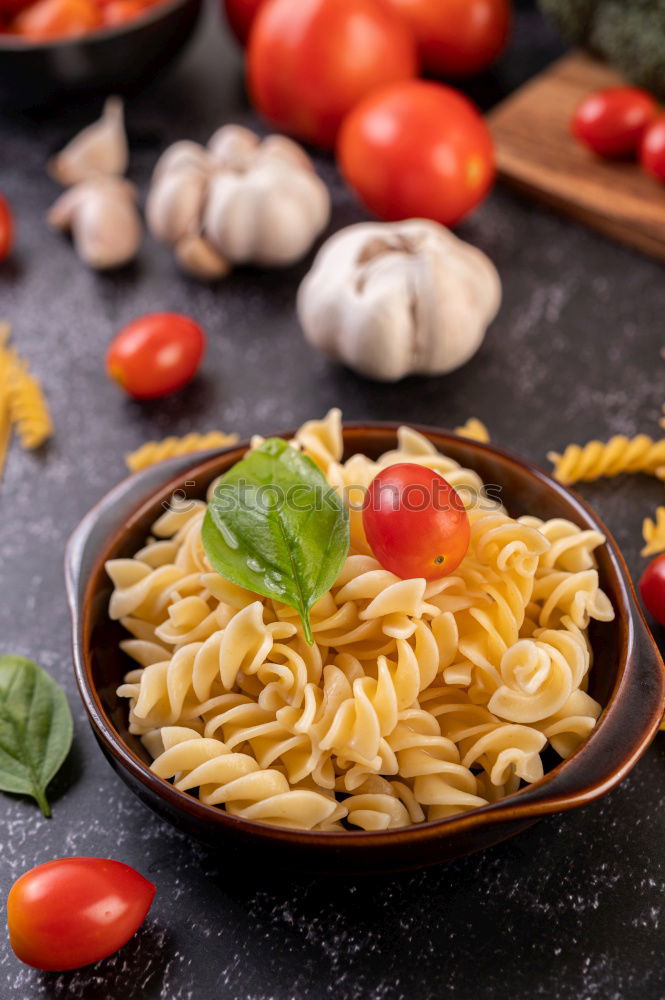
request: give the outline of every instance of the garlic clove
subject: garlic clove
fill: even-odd
[[[252,131],[242,126],[230,124],[222,127],[215,132],[208,143],[208,149],[216,167],[234,171],[244,171],[248,169],[256,157],[260,144],[259,137]]]
[[[175,245],[174,252],[178,263],[185,272],[193,277],[206,281],[217,280],[227,276],[232,268],[231,263],[217,252],[204,237],[198,235],[185,237]]]
[[[96,270],[108,270],[127,265],[136,257],[142,240],[142,228],[139,214],[134,203],[130,201],[116,201],[101,197],[91,199],[83,204],[74,221],[72,232],[75,247],[82,260],[90,267]]]
[[[73,215],[85,197],[86,184],[82,183],[69,189],[59,196],[49,210],[46,217],[48,225],[65,233],[70,232]]]
[[[208,196],[203,217],[203,232],[216,251],[236,264],[247,263],[251,258],[254,236],[252,221],[255,217],[253,192],[248,187],[246,177],[221,171],[213,176],[209,185]]]
[[[182,140],[173,144],[166,149],[157,162],[153,171],[152,184],[160,179],[167,173],[183,170],[190,171],[195,171],[206,175],[212,167],[211,159],[207,150],[199,144],[188,140]]]
[[[296,170],[290,165],[267,161],[243,175],[219,171],[211,180],[203,222],[205,235],[216,249],[235,264],[253,263],[260,266],[277,267],[287,266],[301,259],[309,250],[315,237],[327,224],[330,214],[330,198],[327,188],[314,172]]]
[[[187,237],[194,236],[200,232],[202,217],[207,194],[208,184],[207,176],[195,167],[165,172],[152,183],[146,203],[146,219],[149,230],[156,240],[172,246]]]
[[[273,134],[265,138],[261,145],[256,157],[257,162],[268,160],[278,160],[309,171],[314,171],[314,166],[310,157],[300,145],[285,136]]]
[[[96,270],[105,270],[120,267],[130,262],[136,256],[142,240],[142,225],[136,202],[137,198],[135,189],[128,182],[118,178],[98,178],[78,184],[63,194],[52,207],[47,218],[52,227],[71,233],[75,248],[79,256],[87,265]]]
[[[123,102],[119,97],[111,97],[106,101],[101,119],[84,129],[54,157],[48,163],[47,170],[54,179],[64,186],[70,186],[99,175],[116,176],[124,174],[127,168],[129,156],[127,138],[124,125]]]

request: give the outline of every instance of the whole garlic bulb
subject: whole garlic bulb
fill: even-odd
[[[280,136],[271,136],[262,141],[250,130],[229,124],[217,131],[206,148],[190,142],[176,143],[163,154],[155,169],[146,207],[148,227],[156,239],[172,247],[181,266],[195,276],[207,279],[224,276],[233,265],[250,263],[267,267],[287,266],[304,257],[330,217],[330,198],[326,187],[316,174],[306,153],[292,141]]]
[[[51,226],[64,232],[71,232],[76,251],[83,261],[95,270],[107,270],[122,266],[133,260],[137,253],[142,239],[142,226],[136,203],[137,197],[136,190],[127,180],[114,177],[99,177],[78,184],[63,193],[49,210],[47,220]]]
[[[319,252],[298,293],[298,315],[307,340],[330,357],[371,378],[394,382],[410,374],[442,375],[461,366],[477,352],[501,302],[500,277],[490,260],[479,250],[467,244],[433,221],[415,219],[396,223],[365,223],[348,227],[331,237]]]

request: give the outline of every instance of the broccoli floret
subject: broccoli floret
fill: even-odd
[[[621,0],[603,0],[598,6],[588,38],[588,43],[593,50],[613,65],[630,81],[651,91],[660,97],[665,99],[665,0],[631,0],[630,4]]]
[[[544,13],[553,20],[567,39],[572,42],[584,44],[587,40],[596,8],[603,0],[539,0],[539,5]]]

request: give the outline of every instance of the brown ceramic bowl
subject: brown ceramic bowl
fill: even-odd
[[[71,38],[36,41],[0,33],[0,109],[24,111],[74,99],[83,94],[131,92],[154,78],[186,44],[193,32],[200,14],[202,0],[164,0],[134,19],[118,27],[105,27]]]
[[[114,693],[131,662],[117,648],[124,631],[106,615],[111,587],[103,567],[106,559],[131,556],[142,545],[163,501],[181,487],[191,496],[203,497],[211,480],[242,457],[246,444],[203,458],[181,458],[131,477],[109,494],[83,521],[70,540],[66,560],[67,585],[73,620],[74,662],[80,693],[98,742],[112,766],[146,804],[181,830],[217,848],[248,854],[255,866],[270,862],[273,869],[293,866],[320,872],[338,871],[364,873],[413,868],[441,862],[490,846],[527,828],[542,816],[571,809],[599,798],[620,782],[643,754],[657,730],[665,709],[665,668],[641,614],[625,563],[606,528],[582,501],[537,468],[495,448],[432,429],[419,427],[437,448],[476,471],[486,483],[499,484],[511,515],[530,513],[544,518],[563,517],[606,534],[608,543],[597,552],[601,582],[616,610],[615,622],[592,625],[589,633],[595,655],[589,690],[605,708],[596,728],[584,745],[567,760],[553,767],[540,781],[498,802],[457,817],[391,831],[330,833],[300,832],[244,821],[176,789],[149,771],[149,759],[138,739],[127,732],[127,704]],[[374,457],[396,445],[395,424],[348,424],[343,431],[347,454],[360,451]]]

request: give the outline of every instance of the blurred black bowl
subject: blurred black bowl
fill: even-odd
[[[149,9],[142,15],[122,26],[97,30],[72,38],[42,42],[24,41],[12,36],[0,34],[0,108],[7,110],[26,110],[41,107],[75,95],[108,92],[121,93],[130,91],[153,78],[185,45],[195,28],[203,0],[167,0]]]

